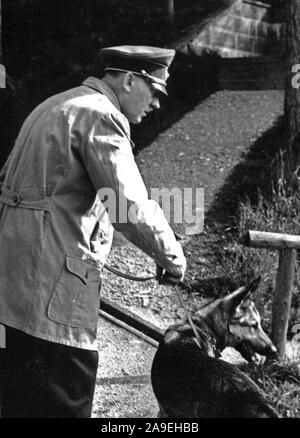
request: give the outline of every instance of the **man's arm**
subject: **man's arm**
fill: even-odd
[[[156,261],[162,267],[175,276],[183,277],[186,265],[186,261],[181,246],[176,240],[174,234],[158,204],[154,201],[149,199],[147,191],[133,156],[129,139],[126,131],[118,115],[106,114],[93,128],[93,132],[89,136],[88,142],[83,143],[81,153],[91,179],[100,197],[111,190],[116,196],[116,204],[114,209],[115,217],[111,213],[108,205],[108,213],[115,229],[121,232],[126,238]]]

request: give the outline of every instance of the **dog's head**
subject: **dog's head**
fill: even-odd
[[[269,356],[276,356],[277,352],[276,348],[262,328],[260,315],[252,299],[252,295],[257,288],[260,281],[260,277],[250,282],[247,286],[243,286],[225,297],[218,299],[197,311],[194,316],[194,320],[197,325],[197,319],[204,319],[219,340],[223,348],[230,346],[235,348],[247,361],[258,361],[258,355]]]

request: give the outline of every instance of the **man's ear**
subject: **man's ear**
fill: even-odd
[[[125,92],[130,93],[131,90],[134,83],[134,74],[130,72],[126,72],[126,73],[123,78],[123,88]]]

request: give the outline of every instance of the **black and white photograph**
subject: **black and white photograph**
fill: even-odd
[[[131,437],[140,433],[201,433],[203,419],[300,418],[300,0],[0,0],[0,418],[59,418],[94,419],[99,433],[121,433]]]

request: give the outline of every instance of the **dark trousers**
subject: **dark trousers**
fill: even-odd
[[[0,348],[0,402],[2,418],[89,418],[91,414],[98,362],[98,352],[84,350],[42,340],[28,335],[12,328],[6,327],[6,348]]]

